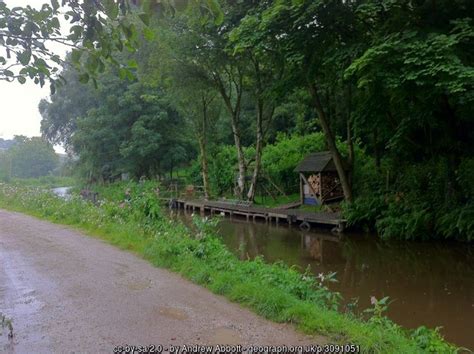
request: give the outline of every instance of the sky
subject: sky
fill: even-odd
[[[38,110],[38,104],[42,98],[47,98],[50,93],[49,84],[46,84],[42,89],[39,85],[35,85],[32,81],[28,80],[24,85],[17,82],[10,82],[0,81],[0,138],[9,139],[16,135],[37,136],[41,135],[40,130],[41,115]],[[41,4],[50,2],[47,0],[3,0],[9,7],[30,5],[36,7],[41,6]],[[51,46],[58,55],[64,57],[66,50],[63,46]],[[59,152],[65,151],[59,146],[54,148]]]

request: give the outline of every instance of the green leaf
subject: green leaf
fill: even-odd
[[[59,8],[59,4],[58,0],[51,0],[51,4],[54,11],[55,11]]]
[[[155,37],[155,34],[151,28],[145,27],[143,30],[143,34],[144,38],[148,41],[152,41]]]
[[[121,80],[122,78],[122,80],[126,78],[127,76],[127,70],[124,68],[120,68],[119,71],[119,76]]]
[[[116,44],[116,48],[120,51],[124,50],[123,49],[123,42],[120,40],[118,40]]]
[[[139,17],[145,25],[149,26],[150,20],[150,16],[146,13],[142,13],[138,15]]]
[[[26,82],[26,78],[22,76],[20,76],[17,78],[18,82],[20,82],[21,84],[25,84]]]
[[[71,57],[72,61],[74,64],[78,64],[80,60],[82,55],[82,51],[77,49],[73,49],[71,53]]]
[[[68,37],[69,39],[74,41],[79,39],[81,36],[83,32],[83,27],[78,25],[76,25],[71,27],[70,32],[71,33]]]
[[[85,65],[88,71],[93,72],[97,69],[98,65],[98,61],[96,57],[91,55],[90,54],[87,60]]]
[[[89,79],[90,78],[88,73],[83,73],[79,75],[79,81],[84,84],[88,83]]]
[[[58,18],[56,17],[54,17],[51,21],[51,26],[54,28],[59,29],[60,27],[60,23]]]
[[[137,69],[138,68],[138,64],[135,59],[132,59],[128,61],[128,66],[133,69]]]
[[[23,65],[27,65],[30,61],[31,57],[31,51],[32,50],[28,49],[23,52],[17,54],[17,58],[19,62]]]
[[[215,24],[218,25],[222,24],[224,20],[224,14],[220,5],[218,1],[216,0],[207,0],[208,5],[211,11],[215,18]]]
[[[52,55],[51,58],[51,60],[58,64],[61,64],[61,60],[59,56],[57,55]]]
[[[105,0],[103,1],[104,7],[104,9],[107,16],[112,19],[116,19],[118,15],[119,11],[118,4],[116,4],[114,0]]]

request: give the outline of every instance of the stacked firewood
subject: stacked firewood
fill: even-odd
[[[316,193],[319,197],[321,194],[321,188],[320,177],[319,175],[315,175],[313,174],[308,178],[308,182]]]
[[[322,175],[322,197],[325,199],[331,199],[343,195],[343,192],[337,173],[329,173],[329,172]]]

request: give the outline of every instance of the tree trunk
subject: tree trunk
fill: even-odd
[[[240,136],[240,113],[242,93],[242,78],[239,71],[239,79],[237,83],[234,82],[237,94],[236,101],[233,106],[230,95],[224,86],[221,77],[215,75],[214,80],[217,86],[218,90],[224,101],[226,107],[231,117],[231,123],[235,146],[237,150],[238,168],[239,172],[238,176],[236,193],[238,198],[242,199],[245,192],[246,163]]]
[[[341,155],[336,145],[335,138],[330,128],[329,122],[325,113],[322,106],[319,96],[317,86],[313,83],[309,83],[309,91],[311,96],[313,100],[314,108],[315,108],[320,120],[321,126],[325,135],[328,147],[332,155],[333,160],[335,164],[336,168],[343,190],[346,202],[352,202],[352,190],[348,175],[345,169],[343,164]]]
[[[209,200],[210,196],[209,178],[208,169],[207,150],[207,146],[205,137],[201,136],[199,139],[199,143],[201,158],[201,165],[203,181],[204,192],[204,196],[205,200]]]
[[[237,198],[242,199],[245,192],[245,187],[246,167],[245,158],[240,138],[240,129],[239,127],[232,118],[232,127],[234,138],[235,145],[237,150],[238,163],[238,167],[239,171],[237,183],[238,187],[237,191]]]
[[[256,127],[257,125],[256,134],[256,146],[255,165],[249,190],[247,194],[247,198],[249,201],[253,201],[255,197],[256,190],[261,167],[261,161],[263,149],[263,142],[264,138],[263,129],[263,103],[258,99],[257,110],[257,118]]]
[[[212,97],[209,103],[204,95],[202,98],[202,115],[200,127],[197,132],[198,136],[199,145],[201,158],[201,165],[205,200],[208,200],[210,196],[209,178],[208,171],[207,148],[207,142],[208,120],[208,105],[212,102]]]
[[[352,172],[354,167],[355,161],[354,146],[352,132],[353,127],[352,112],[352,88],[350,82],[348,85],[348,93],[347,98],[348,102],[347,107],[347,141],[349,154],[348,161],[350,167]]]

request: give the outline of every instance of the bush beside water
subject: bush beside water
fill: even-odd
[[[458,170],[451,170],[449,161],[445,158],[435,156],[428,160],[414,164],[410,162],[387,156],[380,161],[380,166],[376,166],[375,160],[361,148],[359,143],[354,145],[355,162],[352,173],[354,203],[345,206],[344,213],[350,225],[377,231],[382,238],[389,239],[426,240],[439,238],[467,241],[474,241],[474,158],[462,158]],[[274,143],[264,146],[262,158],[262,174],[259,186],[259,194],[269,190],[278,195],[282,191],[289,195],[299,192],[299,177],[294,170],[308,153],[327,150],[324,135],[320,133],[312,133],[304,136],[280,134]],[[209,175],[212,192],[214,196],[232,195],[236,174],[237,160],[235,146],[216,146],[209,163]],[[195,161],[189,169],[188,182],[202,185],[199,161]],[[247,160],[251,161],[255,153],[254,148],[246,148],[244,152]],[[338,146],[343,155],[347,157],[347,144],[338,141]],[[261,195],[256,201],[262,201]],[[296,196],[293,201],[298,200]]]
[[[78,227],[119,247],[137,253],[157,266],[168,268],[215,292],[252,309],[259,314],[274,321],[292,323],[305,332],[322,334],[330,337],[331,341],[343,344],[350,343],[360,345],[362,352],[393,353],[455,353],[456,348],[443,340],[438,331],[423,327],[410,331],[398,326],[383,315],[385,300],[373,300],[374,307],[360,314],[341,310],[340,295],[327,289],[327,281],[334,281],[334,275],[321,275],[317,277],[280,263],[268,264],[261,258],[242,262],[226,248],[214,232],[216,220],[194,217],[194,226],[191,230],[180,222],[171,220],[163,214],[153,191],[153,184],[129,184],[132,191],[130,200],[123,201],[123,184],[106,188],[110,199],[103,200],[96,206],[75,196],[68,200],[61,199],[42,189],[0,184],[0,207],[21,211],[56,222]]]

